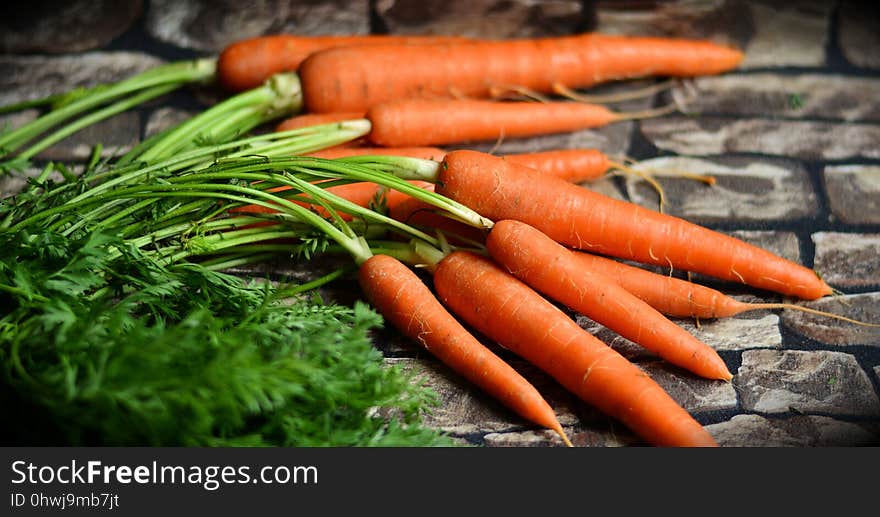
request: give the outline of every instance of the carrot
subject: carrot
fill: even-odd
[[[439,41],[464,40],[460,37],[442,36],[339,35],[300,36],[281,34],[244,39],[230,44],[221,51],[217,61],[217,72],[220,84],[230,91],[242,91],[257,87],[275,73],[297,70],[303,60],[315,52],[330,48],[351,45],[367,45],[397,43],[414,44],[433,43]]]
[[[308,112],[365,111],[379,102],[412,97],[428,98],[458,96],[488,99],[495,90],[512,86],[548,93],[560,87],[581,88],[608,81],[650,76],[668,76],[687,77],[721,73],[735,68],[744,56],[740,51],[706,41],[604,35],[588,33],[562,37],[533,39],[460,41],[427,45],[371,45],[334,48],[315,53],[302,62],[299,71],[303,86],[304,103]]]
[[[556,431],[567,445],[571,445],[552,409],[536,389],[514,369],[475,338],[442,306],[427,286],[408,268],[396,259],[386,255],[374,255],[360,265],[359,280],[366,296],[376,309],[399,330],[408,337],[418,342],[444,363],[527,420]]]
[[[605,276],[662,313],[669,316],[708,319],[731,317],[750,311],[777,309],[789,309],[832,318],[863,326],[879,326],[873,324],[791,303],[757,303],[740,301],[712,288],[682,279],[660,274],[603,257],[583,252],[574,252],[582,267]]]
[[[494,260],[531,287],[581,313],[674,364],[705,378],[727,380],[733,378],[724,362],[713,349],[667,318],[655,309],[607,277],[583,266],[574,253],[527,224],[511,220],[496,221],[486,240],[487,249]]]
[[[617,113],[602,105],[566,101],[552,102],[504,102],[488,100],[448,99],[429,99],[409,98],[375,104],[366,112],[366,118],[370,120],[373,128],[367,138],[375,144],[388,147],[436,145],[492,140],[510,137],[524,137],[565,132],[604,126],[618,121],[654,116],[671,111],[674,107],[635,113]]]
[[[469,252],[455,251],[439,262],[434,273],[434,284],[441,301],[454,313],[482,333],[543,370],[580,398],[620,421],[648,443],[660,446],[717,446],[710,434],[653,380],[634,364],[577,325],[570,317],[525,284],[510,275],[486,258]]]
[[[627,202],[616,200],[557,178],[534,174],[532,169],[481,152],[462,150],[447,153],[438,172],[436,192],[467,206],[491,220],[514,219],[530,224],[558,242],[576,248],[644,263],[667,266],[696,272],[806,299],[816,299],[833,291],[814,271],[758,247],[704,227]]]

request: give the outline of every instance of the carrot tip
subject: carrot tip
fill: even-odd
[[[566,447],[574,447],[574,446],[564,431],[564,430],[561,426],[561,425],[552,429],[559,435]]]

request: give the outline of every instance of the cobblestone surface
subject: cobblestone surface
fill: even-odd
[[[604,32],[706,38],[743,47],[747,57],[740,71],[679,84],[670,93],[612,106],[625,112],[679,101],[685,113],[568,134],[467,145],[500,153],[567,147],[596,147],[616,157],[630,156],[658,177],[667,195],[665,211],[741,238],[816,269],[841,295],[798,305],[880,324],[880,52],[880,19],[860,2],[753,0],[671,1],[667,2],[495,1],[312,0],[301,2],[265,1],[256,3],[154,0],[100,3],[105,17],[81,17],[82,1],[71,2],[45,25],[35,27],[36,18],[0,16],[0,105],[124,77],[175,56],[210,55],[236,39],[270,33],[440,33],[495,37],[557,35],[592,29]],[[729,383],[702,380],[665,364],[655,356],[580,315],[572,314],[579,324],[638,364],[702,423],[723,446],[819,447],[880,444],[880,334],[877,330],[790,309],[756,311],[720,321],[675,321],[717,349],[736,377]],[[462,443],[498,447],[562,446],[554,433],[535,428],[468,384],[413,343],[387,328],[374,335],[388,362],[414,370],[439,393],[441,404],[427,419]],[[107,121],[43,153],[39,158],[82,161],[97,140],[117,151],[184,118],[214,94],[190,91],[187,103],[158,102]],[[545,393],[575,445],[587,447],[641,445],[625,428],[575,398],[547,376],[488,342]],[[608,195],[657,208],[658,194],[642,180],[623,173],[586,186]],[[241,274],[304,279],[334,267],[277,263],[237,270]],[[792,301],[697,275],[692,277],[749,302]],[[349,277],[323,289],[322,296],[347,304],[361,298],[355,281]],[[718,182],[713,187],[674,175],[681,171],[714,175]],[[0,117],[0,123],[15,126],[37,115],[34,110]],[[44,29],[72,23],[77,27],[52,38]],[[600,87],[604,92],[645,86],[645,81]],[[13,191],[22,180],[3,178],[1,191]]]

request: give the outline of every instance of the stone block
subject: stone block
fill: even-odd
[[[861,346],[880,347],[880,330],[876,327],[866,327],[826,316],[806,313],[795,310],[784,310],[782,320],[784,325],[799,334],[820,342],[835,346]],[[812,309],[835,314],[875,325],[880,325],[880,292],[827,297],[813,302],[799,302],[799,305]]]
[[[815,254],[814,267],[830,285],[841,288],[848,288],[880,286],[880,234],[874,233],[817,232],[812,235],[812,239],[815,244]]]
[[[451,35],[495,39],[553,36],[571,34],[582,30],[584,22],[582,2],[575,0],[553,0],[538,2],[527,0],[502,1],[498,0],[429,0],[418,2],[402,0],[378,0],[375,4],[376,14],[391,34],[428,34]]]
[[[749,118],[731,119],[712,116],[687,117],[679,116],[671,116],[662,118],[642,121],[640,125],[643,135],[658,148],[680,154],[707,155],[738,153],[757,153],[812,160],[880,159],[880,149],[875,145],[880,139],[880,126],[866,123],[840,123],[823,121],[773,120]]]
[[[838,43],[844,56],[852,65],[865,68],[876,69],[880,68],[880,54],[876,51],[880,46],[880,11],[876,2],[866,2],[858,0],[842,0],[839,7],[838,24]]]
[[[848,422],[824,416],[797,416],[785,418],[769,418],[752,414],[739,414],[724,422],[708,425],[707,429],[722,447],[822,447],[875,446],[880,444],[880,428],[876,425]]]
[[[460,436],[495,432],[528,431],[543,432],[541,428],[516,414],[435,359],[387,358],[386,363],[396,365],[415,374],[418,380],[439,394],[440,405],[425,418],[426,425]],[[570,426],[580,422],[577,413],[580,403],[543,373],[516,357],[508,362],[537,388],[556,412],[558,419],[563,426]]]
[[[365,34],[369,32],[369,8],[367,0],[310,0],[294,2],[283,0],[267,0],[256,3],[244,3],[233,0],[196,0],[185,2],[173,0],[152,0],[147,12],[146,26],[149,33],[161,41],[184,48],[210,52],[218,52],[235,41],[263,35],[286,33],[304,35],[345,34]]]
[[[142,12],[143,0],[68,0],[64,2],[5,2],[0,8],[0,53],[68,53],[89,50],[104,46],[130,28]]]
[[[818,211],[817,197],[811,186],[808,173],[800,164],[790,161],[746,158],[742,157],[724,157],[711,160],[687,157],[661,157],[641,162],[637,168],[649,173],[658,180],[665,192],[666,202],[663,210],[669,214],[702,224],[718,222],[743,221],[785,221],[814,216]],[[659,197],[655,189],[641,178],[629,174],[626,182],[629,198],[636,204],[659,210]],[[676,177],[678,171],[713,176],[717,182],[711,186],[692,179]]]
[[[716,380],[703,379],[684,372],[663,362],[642,362],[638,365],[667,392],[680,405],[691,414],[714,411],[731,410],[735,409],[737,405],[737,395],[732,383]]]
[[[813,74],[786,74],[761,72],[746,74],[729,73],[718,76],[700,77],[677,85],[672,92],[688,113],[701,114],[724,114],[745,117],[775,117],[836,119],[850,121],[880,121],[880,107],[876,101],[880,94],[880,80],[874,78],[839,75]]]
[[[788,413],[807,413],[837,416],[877,418],[880,414],[880,401],[872,383],[854,356],[847,353],[828,351],[772,350],[749,350],[742,353],[742,364],[736,377],[742,407],[745,411],[771,414]]]
[[[826,166],[822,176],[828,196],[829,207],[834,217],[846,224],[880,224],[880,167],[876,166],[850,165]]]
[[[144,53],[125,51],[95,51],[76,55],[62,56],[14,56],[0,55],[0,105],[4,105],[42,98],[50,95],[63,93],[78,88],[119,81],[161,64],[162,60]]]

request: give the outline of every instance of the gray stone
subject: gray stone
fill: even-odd
[[[185,2],[173,0],[155,0],[150,3],[146,19],[147,30],[156,38],[167,43],[196,50],[217,52],[236,41],[261,35],[285,33],[304,35],[343,34],[365,34],[369,32],[369,9],[367,0],[310,0],[302,1],[280,0],[262,0],[258,2],[244,3],[233,0],[196,0]]]
[[[808,173],[798,163],[778,160],[756,160],[751,158],[727,157],[710,160],[685,157],[661,157],[641,162],[637,167],[657,178],[665,192],[666,202],[664,212],[702,224],[723,221],[767,221],[792,220],[815,215],[818,210],[816,195],[811,188]],[[630,199],[637,204],[655,209],[659,209],[659,197],[654,188],[641,178],[631,175],[627,179],[627,189]],[[717,182],[711,186],[692,179],[675,177],[679,171],[713,176]]]
[[[693,320],[673,319],[674,322],[717,351],[735,351],[759,348],[782,348],[782,339],[779,327],[779,318],[776,314],[765,314],[755,317],[744,317],[740,316],[706,321],[701,320],[698,326]],[[580,326],[613,348],[623,356],[634,361],[650,361],[658,358],[655,354],[582,315],[577,315],[577,321]]]
[[[795,310],[784,310],[782,320],[785,326],[802,335],[829,345],[841,346],[864,345],[880,348],[880,328],[859,325],[822,315],[810,314]],[[804,307],[850,318],[859,321],[880,325],[880,292],[827,297],[816,301],[797,303]]]
[[[519,37],[534,37],[571,34],[580,30],[583,23],[582,2],[575,0],[553,0],[538,2],[530,0],[427,0],[416,2],[402,0],[378,0],[375,4],[376,13],[391,34],[437,34],[496,39]]]
[[[139,113],[132,111],[126,111],[85,128],[39,153],[37,157],[41,159],[62,161],[66,162],[86,159],[91,155],[96,144],[100,143],[103,147],[101,157],[111,157],[121,155],[140,141],[141,121]]]
[[[142,12],[142,0],[68,0],[64,2],[9,2],[0,7],[0,53],[65,53],[85,51],[103,46],[127,30]]]
[[[596,3],[596,31],[611,34],[636,35],[698,39],[710,39],[718,43],[744,46],[754,32],[755,28],[747,2],[732,0],[714,0],[699,2],[692,2],[684,0],[674,0],[660,3],[626,3],[604,2]],[[734,18],[738,23],[729,23]]]
[[[824,0],[810,0],[795,2],[786,2],[782,0],[761,0],[747,2],[751,12],[751,19],[754,26],[754,34],[744,49],[746,54],[741,66],[745,68],[777,67],[784,66],[822,66],[825,62],[825,49],[828,39],[828,21],[834,5]]]
[[[739,414],[726,421],[705,427],[721,446],[738,447],[824,447],[847,446],[876,446],[880,440],[878,426],[846,422],[823,416],[799,416],[769,419],[762,416],[751,414]]]
[[[825,48],[827,38],[827,19],[831,11],[831,4],[820,0],[791,3],[778,0],[717,0],[705,2],[690,2],[681,0],[661,3],[644,3],[644,10],[629,3],[617,8],[613,2],[604,3],[597,11],[597,30],[608,33],[706,39],[743,48],[746,56],[741,66],[745,68],[772,66],[818,66],[824,64]]]
[[[118,51],[111,52],[95,51],[77,55],[52,57],[34,56],[0,56],[0,106],[44,97],[69,91],[79,87],[89,87],[104,83],[116,82],[161,64],[161,60],[143,53]]]
[[[734,237],[767,250],[779,256],[795,262],[802,263],[800,253],[798,238],[794,233],[781,231],[767,231],[739,230],[737,231],[725,232]]]
[[[880,68],[880,54],[876,51],[880,46],[880,15],[876,3],[853,0],[842,0],[839,7],[838,43],[846,59],[855,66],[875,69]]]
[[[765,350],[749,350],[742,353],[742,364],[737,375],[737,382],[742,408],[748,412],[771,413],[821,413],[840,416],[880,417],[880,401],[870,380],[853,355],[845,353],[829,351]]]
[[[735,409],[737,405],[737,395],[732,383],[722,381],[699,378],[662,362],[647,362],[638,364],[654,380],[680,405],[691,414],[704,412]]]
[[[440,406],[425,418],[426,424],[454,435],[464,435],[529,430],[542,431],[538,426],[520,417],[441,363],[434,359],[386,358],[387,364],[396,364],[407,371],[415,373],[420,382],[434,390],[440,397]],[[536,387],[556,412],[558,419],[563,426],[572,426],[580,421],[575,411],[580,411],[580,403],[545,375],[521,360],[515,358],[508,362]]]
[[[831,285],[844,288],[875,286],[880,285],[880,234],[874,233],[859,234],[855,233],[829,232],[818,232],[811,235],[815,245],[814,269]]]
[[[880,224],[880,166],[843,165],[825,167],[823,174],[824,183],[828,194],[829,206],[834,217],[847,224]]]
[[[880,107],[876,101],[880,94],[880,79],[839,75],[801,74],[796,75],[768,73],[740,74],[729,73],[724,75],[701,77],[678,85],[672,92],[689,113],[728,114],[740,116],[782,117],[839,119],[850,121],[880,121]]]
[[[839,123],[819,121],[740,119],[733,120],[711,116],[688,118],[676,116],[641,121],[642,133],[658,148],[681,154],[704,155],[735,153],[757,153],[786,156],[808,160],[880,159],[880,149],[875,145],[880,139],[880,126],[860,123]]]
[[[151,112],[147,120],[144,131],[145,138],[147,138],[183,122],[196,115],[196,113],[171,107],[161,107]]]
[[[497,433],[488,433],[483,437],[485,446],[490,447],[562,447],[565,445],[561,438],[555,432],[548,430],[535,431],[531,430],[530,431]]]
[[[625,429],[616,429],[584,428],[577,426],[570,429],[564,429],[574,447],[621,447],[639,444],[639,440]],[[488,447],[560,447],[565,446],[561,438],[554,432],[547,430],[535,431],[527,431],[496,433],[489,433],[484,436],[484,444]]]

